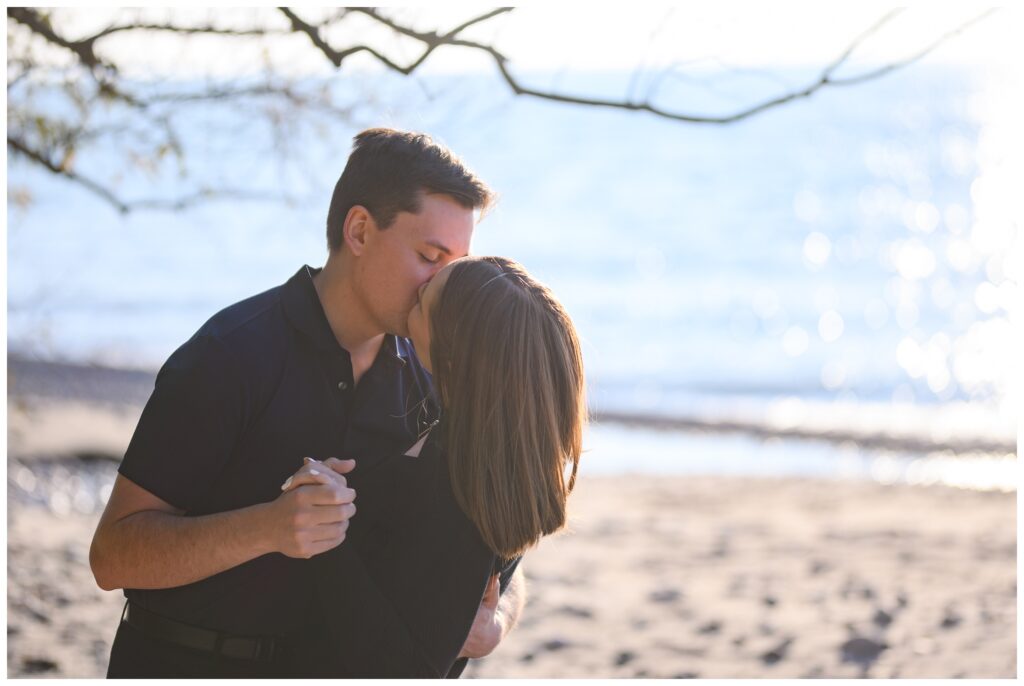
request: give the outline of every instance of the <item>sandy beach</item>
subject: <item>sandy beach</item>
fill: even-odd
[[[586,476],[586,463],[572,505],[571,530],[545,540],[524,559],[529,599],[521,621],[492,656],[469,664],[468,677],[765,677],[925,677],[1015,678],[1016,672],[1016,494],[947,488],[794,478]],[[123,601],[121,593],[98,590],[88,568],[88,544],[117,466],[111,456],[134,427],[140,391],[152,379],[141,373],[103,374],[109,397],[48,391],[43,379],[62,370],[43,365],[34,370],[15,369],[8,398],[8,677],[102,677]]]

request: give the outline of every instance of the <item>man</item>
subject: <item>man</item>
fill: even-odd
[[[356,514],[356,494],[342,475],[409,447],[439,413],[428,378],[406,338],[406,321],[419,287],[449,262],[468,253],[476,211],[488,208],[492,193],[453,154],[424,135],[374,128],[357,135],[352,153],[335,188],[327,220],[329,256],[321,271],[304,266],[285,284],[226,308],[216,315],[166,361],[132,439],[92,543],[90,561],[97,583],[106,590],[124,588],[128,602],[113,645],[108,676],[289,676],[301,672],[294,645],[324,632],[322,604],[311,579],[311,558],[343,544],[349,519]],[[488,655],[514,623],[523,604],[522,572],[514,564],[502,571],[500,602],[494,583],[488,589],[460,657]],[[326,481],[282,492],[279,487],[309,457],[325,462]],[[462,658],[447,676],[459,676],[467,661]]]

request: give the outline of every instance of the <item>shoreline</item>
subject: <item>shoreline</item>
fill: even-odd
[[[694,417],[672,417],[653,414],[635,414],[598,410],[591,414],[592,421],[662,431],[699,431],[717,433],[737,433],[764,439],[771,438],[822,441],[835,444],[854,443],[866,449],[881,449],[905,452],[930,452],[947,450],[956,453],[976,452],[987,453],[1016,453],[1016,443],[1006,439],[977,437],[938,440],[926,435],[894,435],[890,433],[869,433],[845,427],[810,429],[797,426],[784,427],[756,421],[703,419]]]
[[[863,417],[828,417],[834,410],[825,406],[802,422],[780,416],[779,407],[788,401],[782,400],[759,411],[703,414],[696,412],[671,415],[655,412],[633,412],[604,408],[591,408],[591,419],[594,423],[652,430],[741,435],[759,439],[776,439],[823,442],[839,446],[854,444],[865,449],[923,453],[930,452],[1017,454],[1016,438],[1006,435],[936,435],[934,428],[919,427],[896,429],[891,423],[865,427]],[[138,418],[155,382],[156,371],[30,358],[19,354],[8,354],[8,402],[20,407],[61,406],[71,409],[71,424],[91,424],[85,417],[107,423],[96,410],[100,408]],[[914,424],[924,425],[929,422],[913,416]]]

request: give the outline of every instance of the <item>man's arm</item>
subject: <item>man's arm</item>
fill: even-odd
[[[176,587],[195,582],[239,565],[268,553],[279,552],[292,557],[307,558],[335,547],[344,540],[349,518],[355,513],[355,492],[345,486],[344,478],[319,485],[306,485],[283,494],[273,501],[223,513],[192,517],[119,474],[96,531],[90,551],[90,565],[98,585],[106,591],[121,588],[155,589]]]
[[[492,577],[471,629],[470,633],[458,657],[481,658],[490,654],[511,630],[517,622],[525,605],[526,595],[525,579],[520,565],[514,572],[504,593],[498,594],[498,575]]]

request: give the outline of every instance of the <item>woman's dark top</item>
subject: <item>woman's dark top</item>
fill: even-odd
[[[461,511],[452,493],[447,461],[440,447],[440,426],[431,432],[417,457],[399,455],[377,462],[365,471],[358,468],[347,476],[349,485],[357,491],[357,515],[352,518],[345,542],[336,548],[314,558],[319,598],[323,598],[329,648],[335,662],[323,676],[443,678],[460,674],[466,660],[455,662],[470,630],[490,576],[501,571],[504,587],[519,559],[501,569],[495,554],[485,545],[474,523]]]

